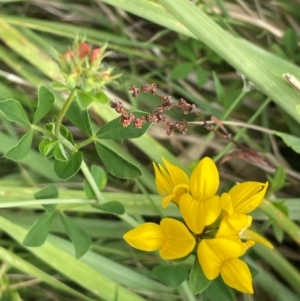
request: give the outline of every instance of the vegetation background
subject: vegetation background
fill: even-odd
[[[300,97],[297,79],[300,75],[299,62],[300,4],[298,0],[247,1],[127,0],[56,1],[52,0],[12,1],[0,0],[0,90],[1,100],[13,98],[19,101],[31,118],[37,103],[37,91],[41,84],[51,88],[51,82],[59,79],[60,75],[55,56],[71,48],[75,37],[83,38],[97,48],[107,43],[112,54],[104,60],[122,74],[117,83],[104,88],[110,101],[121,100],[128,109],[153,112],[160,103],[160,99],[149,94],[142,94],[134,99],[128,91],[129,86],[155,83],[160,91],[175,100],[182,97],[195,105],[206,119],[216,115],[236,139],[259,154],[254,159],[230,152],[236,147],[228,140],[215,135],[200,124],[189,125],[187,135],[175,132],[170,136],[166,135],[167,126],[162,123],[152,125],[147,133],[136,139],[118,141],[107,140],[107,145],[141,169],[143,176],[133,180],[121,180],[107,173],[108,182],[102,193],[107,200],[117,200],[125,206],[126,212],[137,220],[158,221],[160,200],[155,189],[152,161],[160,163],[162,156],[174,163],[189,169],[203,156],[213,157],[219,165],[222,183],[221,189],[229,189],[235,182],[269,180],[271,185],[268,197],[254,214],[255,226],[274,243],[275,251],[256,245],[245,259],[254,271],[255,295],[228,295],[221,291],[219,295],[208,293],[194,296],[185,282],[175,289],[157,280],[151,271],[160,261],[156,255],[132,250],[121,237],[131,227],[125,221],[87,205],[70,208],[66,211],[73,221],[93,239],[91,249],[80,259],[75,259],[73,247],[59,218],[54,218],[46,242],[40,247],[29,247],[22,244],[28,230],[45,210],[33,195],[51,182],[59,188],[60,201],[86,200],[81,172],[67,181],[59,179],[53,170],[53,160],[46,160],[39,152],[40,135],[35,135],[29,154],[17,163],[4,157],[0,158],[0,207],[4,208],[0,215],[1,300],[226,300],[258,300],[295,301],[300,299],[299,247],[300,241],[300,200],[299,196],[300,166],[299,109]],[[0,152],[4,155],[27,130],[23,127],[10,123],[1,115]],[[119,115],[106,103],[94,102],[89,110],[94,125],[100,127]],[[57,101],[43,123],[54,121],[66,95],[53,90]],[[102,165],[93,146],[88,145],[83,152],[88,165]],[[180,111],[173,110],[167,113],[170,119],[180,121],[183,117],[192,122],[200,122],[199,117],[182,115]],[[77,142],[86,138],[84,134],[67,120],[65,124]],[[170,207],[165,214],[176,216],[176,208]],[[294,79],[290,84],[283,74],[291,74]],[[232,158],[223,164],[219,162],[231,153]]]

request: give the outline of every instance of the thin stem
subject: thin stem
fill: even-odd
[[[71,92],[69,96],[65,102],[63,106],[58,115],[55,125],[55,134],[58,140],[69,149],[69,150],[74,151],[74,145],[64,137],[61,134],[60,129],[62,122],[63,119],[68,110],[74,99],[76,94],[77,88],[74,88]]]
[[[266,98],[265,102],[259,107],[259,108],[252,116],[248,121],[249,124],[253,123],[255,120],[262,112],[270,102],[271,101],[270,98]],[[229,143],[225,148],[214,157],[214,161],[216,161],[216,162],[221,159],[223,155],[227,153],[232,148],[234,144],[233,143]],[[247,128],[242,128],[234,137],[234,138],[236,141],[245,133],[246,129]]]
[[[97,184],[94,179],[91,173],[84,160],[83,160],[81,164],[81,170],[85,178],[88,182],[90,185],[92,189],[95,194],[96,198],[99,203],[105,202],[106,201],[98,187]]]
[[[77,199],[41,199],[39,200],[36,199],[32,200],[21,201],[7,202],[1,202],[0,204],[0,208],[11,208],[15,207],[34,206],[39,205],[58,204],[95,204],[95,200]]]
[[[245,122],[231,121],[222,121],[222,124],[227,125],[235,126],[240,127],[247,128],[262,132],[272,135],[276,134],[275,133],[275,131],[267,128],[252,124],[244,123]],[[194,122],[189,122],[189,124],[195,124],[199,125],[210,124],[215,124],[215,122],[213,121],[207,121],[205,122],[201,121],[198,121]]]
[[[152,206],[157,212],[160,217],[164,217],[165,215],[164,211],[162,210],[160,206],[157,206],[157,205],[153,200],[149,194],[144,187],[139,179],[137,179],[135,180],[138,186],[141,191],[146,197],[149,201]]]
[[[194,301],[196,300],[196,296],[192,293],[187,280],[185,280],[185,281],[181,283],[181,284],[178,288],[179,291],[181,295],[186,297],[185,300],[190,301]]]
[[[77,149],[79,149],[85,146],[90,144],[90,143],[94,142],[95,138],[93,135],[92,137],[90,137],[87,139],[79,143],[77,143]]]

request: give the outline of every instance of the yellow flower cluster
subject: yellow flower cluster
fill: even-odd
[[[219,174],[215,164],[210,158],[205,157],[197,164],[190,177],[180,168],[163,159],[165,167],[154,164],[157,191],[163,197],[162,205],[165,209],[173,201],[178,207],[184,220],[185,224],[172,218],[163,218],[159,225],[154,223],[145,223],[126,233],[124,237],[128,244],[140,250],[149,251],[159,250],[161,258],[170,260],[182,258],[189,255],[196,248],[197,257],[205,275],[210,280],[214,280],[219,274],[227,285],[245,293],[253,293],[251,273],[246,263],[239,258],[245,254],[246,250],[257,242],[261,243],[273,249],[273,245],[257,233],[248,229],[251,225],[252,217],[246,214],[255,209],[262,202],[269,183],[251,182],[245,182],[234,186],[228,193],[224,193],[220,196],[216,194],[219,187]]]

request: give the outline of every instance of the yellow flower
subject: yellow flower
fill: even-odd
[[[230,214],[225,216],[222,220],[218,231],[215,237],[221,237],[229,239],[236,241],[242,240],[252,244],[256,243],[260,243],[272,249],[273,249],[273,245],[261,235],[247,228],[251,226],[252,221],[252,217],[239,212],[234,210],[231,198],[229,194],[223,193],[221,197],[222,207],[226,208],[227,212],[230,212]]]
[[[189,179],[187,175],[183,170],[167,161],[166,159],[162,158],[163,162],[166,167],[165,169],[162,165],[157,165],[153,162],[155,173],[155,178],[157,190],[159,194],[163,197],[162,205],[165,209],[171,201],[178,205],[180,196],[185,193],[188,188]]]
[[[197,252],[199,262],[206,277],[210,280],[217,278],[219,274],[220,274],[226,284],[244,293],[253,293],[252,278],[249,268],[245,262],[238,258],[244,254],[248,247],[248,246],[234,241],[223,238],[216,238],[212,239],[203,239],[199,244]]]
[[[179,206],[182,215],[187,225],[194,233],[199,234],[202,232],[205,226],[210,225],[216,221],[222,211],[220,197],[215,195],[219,186],[219,174],[215,163],[210,158],[206,157],[201,160],[193,171],[190,178],[190,193],[185,193],[180,197]]]
[[[268,186],[268,182],[264,183],[249,181],[234,185],[228,193],[231,198],[233,207],[235,211],[242,213],[248,213],[252,211],[258,207],[263,200],[267,190]]]
[[[169,260],[181,258],[186,256],[193,251],[196,241],[193,235],[189,231],[185,225],[179,221],[171,218],[163,218],[159,225],[151,222],[142,224],[126,233],[123,237],[128,244],[135,248],[145,251],[152,251],[159,250],[160,256],[164,259]]]

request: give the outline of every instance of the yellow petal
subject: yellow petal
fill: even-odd
[[[185,193],[188,188],[189,190],[189,179],[187,175],[183,170],[176,166],[170,163],[165,159],[163,157],[163,161],[167,169],[160,165],[157,167],[155,163],[153,163],[154,168],[155,172],[155,177],[156,187],[158,192],[163,198],[162,206],[165,208],[168,206],[171,201],[178,205],[180,196]]]
[[[224,238],[239,242],[241,241],[240,238],[240,232],[245,229],[251,226],[252,218],[253,217],[249,216],[243,214],[235,213],[234,214],[230,216],[228,215],[223,218],[220,224],[218,231],[216,235],[216,238]]]
[[[198,200],[205,200],[215,195],[219,187],[219,174],[216,166],[213,160],[208,157],[205,157],[199,162],[193,171],[190,178],[190,185],[191,193],[194,198]]]
[[[164,158],[162,158],[163,162],[166,167],[172,181],[173,185],[174,186],[180,184],[188,184],[189,182],[189,178],[185,172],[180,168],[175,165],[174,165],[169,162]]]
[[[246,263],[240,259],[234,258],[235,259],[230,259],[225,261],[222,265],[220,271],[221,276],[224,281],[227,285],[236,289],[244,293],[253,293],[252,281],[252,277],[249,269]]]
[[[226,213],[230,215],[233,214],[234,210],[234,209],[230,195],[227,193],[223,193],[221,196],[221,204],[222,208]]]
[[[171,194],[171,193],[173,189],[171,185],[171,180],[169,176],[167,175],[169,178],[170,179],[166,178],[166,171],[164,176],[161,171],[165,170],[164,169],[161,165],[159,169],[153,161],[153,163],[155,174],[155,181],[157,190],[159,194],[163,197],[167,196],[167,195]]]
[[[227,260],[232,258],[236,258],[244,254],[244,247],[241,243],[237,243],[233,241],[227,239],[221,238],[216,238],[212,239],[204,239],[200,242],[197,250],[197,254],[199,262],[202,268],[205,275],[209,280],[213,280],[219,275],[222,264]]]
[[[160,225],[153,223],[144,223],[126,233],[125,233],[123,237],[126,242],[133,247],[144,251],[152,251],[157,250],[161,248],[165,242],[165,237]]]
[[[163,218],[160,223],[161,228],[164,234],[165,240],[164,244],[160,251],[160,256],[164,259],[169,260],[174,259],[181,258],[186,256],[193,251],[194,247],[195,247],[196,241],[194,237],[183,223],[177,220],[170,218]]]
[[[259,206],[263,199],[267,190],[268,182],[264,183],[257,182],[253,182],[249,181],[235,185],[229,192],[229,194],[231,197],[233,206],[236,211],[243,213],[248,213],[252,211]]]
[[[219,196],[214,196],[209,199],[204,201],[200,201],[193,198],[190,194],[186,193],[186,194],[182,195],[180,199],[179,204],[180,211],[185,221],[189,228],[193,233],[198,234],[202,233],[204,227],[210,225],[216,221],[219,216],[221,212],[221,201]]]
[[[269,241],[259,234],[251,230],[247,229],[245,229],[245,230],[241,232],[240,237],[243,239],[247,240],[251,240],[255,242],[260,243],[271,249],[273,249],[273,246]]]

